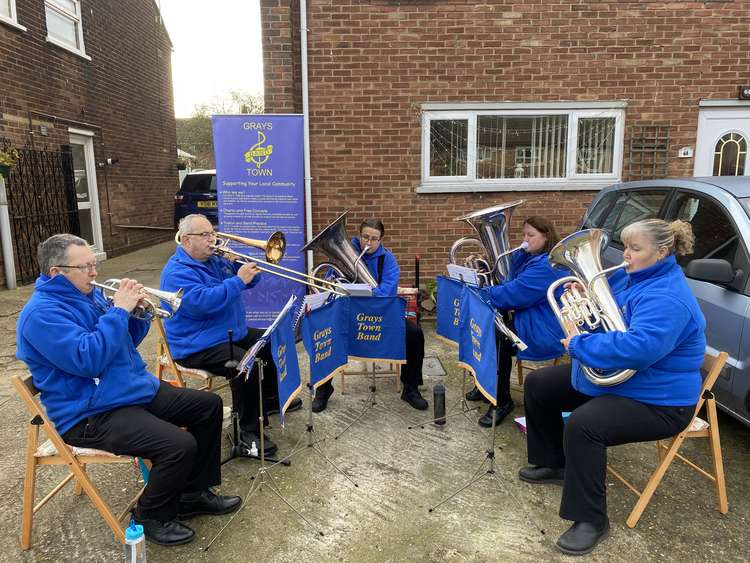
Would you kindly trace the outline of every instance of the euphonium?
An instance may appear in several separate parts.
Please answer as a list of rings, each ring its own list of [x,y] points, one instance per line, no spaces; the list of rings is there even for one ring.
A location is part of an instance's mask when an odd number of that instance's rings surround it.
[[[457,264],[458,252],[462,246],[469,244],[478,245],[483,249],[483,257],[473,254],[468,257],[463,265],[478,270],[479,277],[484,280],[484,285],[495,285],[502,282],[508,277],[510,269],[510,255],[515,249],[510,249],[508,230],[511,217],[515,208],[525,201],[518,200],[513,202],[490,207],[456,218],[455,221],[465,221],[475,230],[479,238],[465,237],[457,240],[451,247],[449,256],[451,264]]]
[[[573,233],[559,242],[549,253],[549,260],[552,265],[558,265],[569,269],[574,274],[559,279],[549,286],[547,296],[550,305],[567,337],[591,331],[601,327],[606,331],[627,331],[627,327],[622,317],[605,275],[615,270],[628,266],[627,261],[605,270],[601,264],[601,253],[608,244],[608,234],[600,229],[589,229]],[[629,369],[610,371],[602,370],[581,365],[588,380],[599,386],[611,386],[624,382],[634,374],[635,370]],[[558,287],[568,282],[575,282],[561,294],[559,307],[555,293]],[[577,283],[583,288],[582,292],[578,290]]]
[[[170,292],[147,287],[143,287],[141,291],[144,295],[144,300],[147,304],[145,311],[162,318],[168,318],[172,316],[181,305],[182,288],[176,292]],[[92,285],[101,289],[104,297],[111,301],[114,295],[118,290],[122,279],[108,279],[103,283],[91,282]],[[158,304],[162,300],[171,307],[172,311],[161,308]]]

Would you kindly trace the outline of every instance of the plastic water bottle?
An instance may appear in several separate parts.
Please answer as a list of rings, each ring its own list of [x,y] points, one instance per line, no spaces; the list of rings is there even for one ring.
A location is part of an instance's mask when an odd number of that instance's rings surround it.
[[[445,388],[443,384],[436,384],[433,388],[434,421],[435,425],[443,425],[446,423],[445,394]]]
[[[253,441],[250,448],[250,455],[253,456],[257,457],[259,452],[255,441]]]
[[[146,549],[145,538],[142,525],[137,525],[131,516],[131,522],[125,531],[125,563],[146,563]]]

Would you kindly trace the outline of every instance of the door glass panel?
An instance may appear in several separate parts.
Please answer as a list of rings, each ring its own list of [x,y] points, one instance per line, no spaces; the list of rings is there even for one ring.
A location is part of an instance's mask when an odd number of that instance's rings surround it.
[[[715,147],[713,161],[713,176],[740,176],[744,175],[747,155],[747,141],[743,136],[738,133],[729,133],[720,138]]]
[[[71,144],[72,151],[77,197],[78,204],[85,202],[90,202],[86,164],[84,146],[77,144]]]
[[[94,245],[94,240],[92,228],[91,210],[87,208],[83,209],[79,209],[80,236],[88,242],[89,244]]]

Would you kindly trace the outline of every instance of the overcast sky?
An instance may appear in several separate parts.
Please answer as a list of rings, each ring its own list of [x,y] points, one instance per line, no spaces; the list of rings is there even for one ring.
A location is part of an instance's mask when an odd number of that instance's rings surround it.
[[[190,116],[195,105],[210,102],[232,90],[238,90],[254,94],[263,94],[262,57],[259,0],[213,0],[209,2],[194,0],[157,0],[174,48],[172,59],[175,111],[177,118]]]

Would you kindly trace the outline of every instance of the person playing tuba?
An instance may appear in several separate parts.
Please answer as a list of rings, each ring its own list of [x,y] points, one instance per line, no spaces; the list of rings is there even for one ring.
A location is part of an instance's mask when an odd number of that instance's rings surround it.
[[[605,483],[608,446],[667,438],[684,430],[691,421],[702,383],[700,371],[705,351],[705,319],[675,257],[692,253],[694,239],[690,224],[680,221],[669,223],[659,219],[648,219],[628,225],[621,233],[628,273],[619,270],[610,279],[613,294],[626,324],[626,331],[614,330],[568,336],[562,341],[572,360],[572,364],[542,368],[529,374],[524,385],[529,466],[519,470],[519,478],[527,483],[563,485],[559,516],[574,523],[557,541],[557,547],[566,554],[579,555],[588,553],[609,534]],[[586,376],[582,366],[603,370],[634,369],[635,373],[627,380],[607,386],[593,384]],[[562,411],[573,411],[565,425],[561,416]]]

